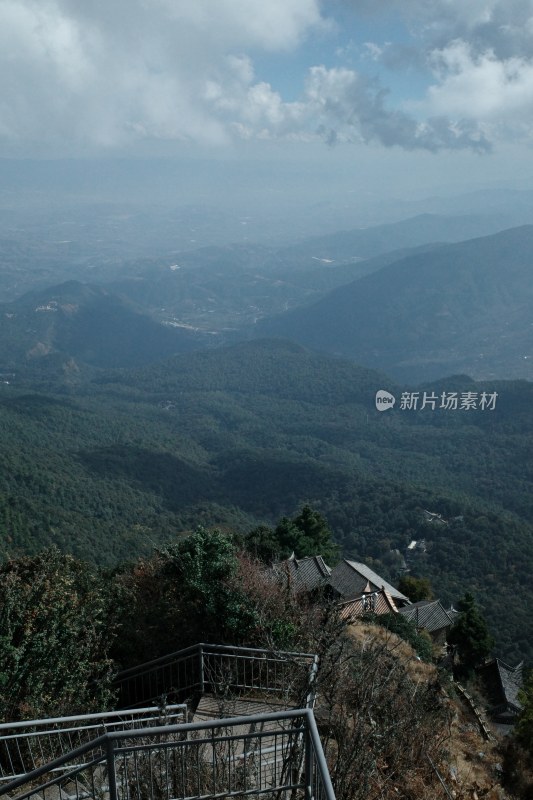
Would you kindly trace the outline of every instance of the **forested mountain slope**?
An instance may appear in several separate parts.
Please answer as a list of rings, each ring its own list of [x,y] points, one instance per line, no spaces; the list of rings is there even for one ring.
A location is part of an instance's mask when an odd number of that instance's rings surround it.
[[[271,522],[308,502],[325,514],[345,554],[361,560],[375,560],[378,569],[395,578],[410,540],[425,538],[428,547],[415,569],[430,577],[444,600],[450,602],[470,587],[490,610],[501,651],[511,658],[530,649],[533,596],[530,580],[533,561],[531,470],[531,384],[516,382],[473,384],[466,376],[423,387],[424,391],[499,392],[495,411],[402,411],[377,412],[374,401],[376,391],[384,387],[399,396],[402,390],[380,375],[347,362],[316,355],[290,343],[267,341],[178,356],[161,364],[130,371],[110,371],[44,395],[20,384],[0,385],[0,423],[4,432],[0,463],[0,513],[4,554],[34,552],[48,542],[107,565],[150,549],[154,544],[201,524],[216,524],[244,531],[261,521]],[[423,509],[442,514],[448,524],[436,526],[426,521]],[[512,620],[505,610],[513,606]]]
[[[70,281],[53,287],[28,293],[17,300],[0,305],[0,364],[4,370],[25,371],[40,371],[43,367],[42,360],[50,359],[56,368],[58,359],[64,361],[72,358],[81,365],[92,365],[101,367],[132,366],[150,362],[180,352],[189,351],[205,342],[191,330],[163,326],[149,317],[138,307],[105,289],[76,281]]]
[[[352,358],[358,363],[386,371],[402,380],[431,380],[460,371],[478,377],[533,378],[533,327],[531,313],[533,305],[533,226],[523,226],[485,237],[448,245],[404,258],[331,293],[313,305],[258,323],[257,336],[277,335],[295,340],[320,350]]]

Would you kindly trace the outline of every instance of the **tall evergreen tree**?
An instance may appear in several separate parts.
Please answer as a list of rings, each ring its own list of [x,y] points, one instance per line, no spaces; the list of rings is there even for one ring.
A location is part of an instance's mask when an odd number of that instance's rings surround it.
[[[515,736],[528,752],[533,761],[533,671],[531,671],[528,676],[521,691],[519,693],[519,699],[522,705],[522,710],[515,728]]]
[[[318,512],[305,505],[300,512],[294,518],[282,517],[274,530],[264,526],[260,526],[249,533],[245,540],[245,547],[256,556],[267,562],[289,558],[293,553],[298,558],[315,555],[320,555],[328,562],[335,561],[338,555],[338,546],[334,543],[331,530],[325,518]]]
[[[413,576],[405,575],[400,578],[398,586],[399,591],[406,595],[413,603],[425,600],[432,600],[434,596],[430,581],[426,578],[418,578]]]
[[[297,532],[297,555],[302,556],[320,554],[327,561],[335,560],[338,554],[338,548],[334,543],[332,537],[332,533],[326,520],[319,512],[312,509],[306,504],[300,513],[292,520],[292,524]]]
[[[462,670],[466,673],[470,672],[486,658],[490,655],[494,642],[484,618],[478,608],[473,595],[468,591],[459,602],[457,609],[461,612],[448,637],[449,642],[457,646]]]

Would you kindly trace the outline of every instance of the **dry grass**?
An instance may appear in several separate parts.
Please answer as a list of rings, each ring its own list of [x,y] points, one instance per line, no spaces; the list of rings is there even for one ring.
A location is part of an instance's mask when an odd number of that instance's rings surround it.
[[[367,641],[377,642],[386,646],[388,650],[402,660],[411,679],[416,683],[422,680],[427,681],[435,680],[437,673],[435,666],[420,660],[411,646],[399,636],[380,626],[358,621],[348,627],[348,635],[361,646]]]
[[[441,678],[445,700],[451,712],[451,722],[449,730],[449,738],[446,744],[446,756],[438,766],[440,772],[452,797],[456,800],[502,800],[510,797],[502,787],[499,778],[499,767],[502,761],[501,739],[496,736],[492,741],[488,742],[483,738],[475,717],[458,695],[454,692],[452,682]],[[388,651],[402,661],[412,681],[417,684],[434,682],[439,675],[435,666],[419,660],[411,646],[399,637],[383,628],[360,621],[349,626],[348,634],[360,647],[364,647],[366,643],[377,642],[387,647]],[[443,789],[438,796],[445,797]],[[425,796],[421,786],[421,798]]]
[[[448,747],[448,767],[457,799],[474,798],[475,793],[480,798],[490,799],[508,797],[501,786],[497,766],[502,764],[502,755],[500,751],[501,739],[495,738],[488,743],[482,736],[474,716],[459,698],[454,703],[454,717],[452,722],[450,739]]]

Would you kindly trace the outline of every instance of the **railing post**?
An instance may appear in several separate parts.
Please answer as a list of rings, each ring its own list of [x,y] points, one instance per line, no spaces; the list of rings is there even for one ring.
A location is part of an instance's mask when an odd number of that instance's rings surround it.
[[[106,742],[107,758],[108,781],[109,789],[109,800],[118,800],[116,779],[115,762],[115,751],[114,740],[108,737]]]
[[[200,683],[200,691],[203,696],[205,689],[204,666],[204,657],[203,644],[199,644],[199,661]]]
[[[306,708],[312,709],[314,706],[316,698],[315,687],[319,666],[319,656],[315,654],[308,676],[308,692],[306,698]]]
[[[305,722],[305,731],[304,735],[305,739],[304,746],[304,769],[305,791],[305,800],[313,800],[314,772],[314,752],[308,720],[306,717]]]

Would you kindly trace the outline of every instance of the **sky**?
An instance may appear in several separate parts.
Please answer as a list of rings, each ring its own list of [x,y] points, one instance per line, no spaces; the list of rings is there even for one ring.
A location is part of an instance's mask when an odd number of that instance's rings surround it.
[[[280,171],[297,162],[315,172],[315,185],[322,173],[365,177],[366,184],[383,181],[395,191],[424,191],[456,182],[473,187],[500,182],[509,185],[529,180],[533,118],[533,0],[222,0],[0,0],[0,158],[172,157],[271,163]]]

